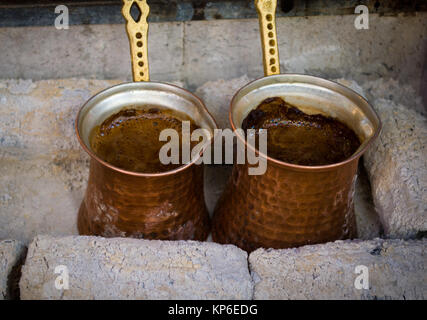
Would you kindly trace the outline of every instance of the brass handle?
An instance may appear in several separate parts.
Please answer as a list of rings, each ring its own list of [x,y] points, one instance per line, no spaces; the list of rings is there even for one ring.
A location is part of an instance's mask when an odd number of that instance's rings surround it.
[[[132,67],[133,81],[149,81],[148,51],[147,49],[148,29],[147,17],[149,13],[150,9],[145,0],[123,0],[122,14],[126,21],[126,29],[130,44],[131,57]],[[138,5],[140,12],[140,18],[136,22],[132,16],[131,17],[130,11],[133,4]]]
[[[255,0],[255,6],[256,6],[259,18],[260,29],[262,45],[263,55],[264,75],[267,76],[281,73],[280,72],[280,65],[278,49],[275,15],[277,4],[277,0]]]

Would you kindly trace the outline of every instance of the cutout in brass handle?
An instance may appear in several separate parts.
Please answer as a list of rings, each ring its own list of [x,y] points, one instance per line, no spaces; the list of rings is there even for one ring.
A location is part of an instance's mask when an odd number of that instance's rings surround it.
[[[260,29],[262,45],[263,55],[264,75],[267,76],[276,74],[280,74],[280,65],[278,48],[275,15],[277,4],[277,0],[255,0],[255,6],[256,6],[259,18]]]
[[[122,14],[126,21],[126,29],[130,45],[132,67],[133,81],[149,81],[149,76],[148,53],[147,47],[148,31],[147,17],[149,13],[150,9],[145,0],[123,0]],[[138,21],[135,21],[131,14],[131,9],[134,4],[138,7],[140,14]]]

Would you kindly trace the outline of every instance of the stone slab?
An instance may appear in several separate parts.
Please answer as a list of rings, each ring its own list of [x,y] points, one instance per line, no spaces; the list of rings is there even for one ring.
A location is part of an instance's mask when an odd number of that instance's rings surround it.
[[[377,99],[373,104],[379,115],[383,125],[381,134],[364,156],[364,163],[371,181],[374,204],[383,225],[386,237],[396,238],[412,238],[424,234],[427,230],[427,118],[417,112],[407,107],[389,100]]]
[[[97,92],[119,82],[118,80],[107,81],[99,80],[69,80],[48,80],[36,82],[29,80],[6,80],[0,82],[0,181],[0,238],[12,238],[28,243],[36,234],[68,235],[77,233],[76,222],[77,212],[85,190],[88,173],[89,158],[80,147],[74,132],[74,122],[78,111],[84,102]]]
[[[251,273],[254,280],[254,299],[395,299],[408,300],[415,299],[424,300],[427,296],[427,260],[425,254],[427,243],[426,239],[417,241],[389,240],[376,239],[368,241],[338,241],[330,243],[283,250],[271,250],[259,249],[250,254],[249,259]]]
[[[281,69],[281,73],[304,73],[333,79],[342,77],[354,79],[360,83],[379,78],[394,78],[415,88],[418,95],[423,92],[421,82],[427,48],[427,43],[423,40],[427,31],[426,13],[418,13],[413,16],[400,16],[387,17],[369,14],[369,30],[358,30],[354,27],[355,15],[304,17],[285,17],[276,19]],[[254,19],[246,20],[220,20],[205,22],[192,21],[185,23],[184,42],[184,78],[190,88],[219,79],[232,79],[246,74],[251,78],[263,77],[263,71],[258,21]]]
[[[30,244],[26,262],[22,269],[22,277],[20,283],[21,299],[193,299],[251,299],[253,287],[247,264],[247,253],[231,245],[220,245],[215,243],[186,241],[155,241],[119,238],[109,239],[94,237],[68,237],[58,238],[39,236]],[[55,268],[60,265],[66,266],[69,278],[69,289],[57,289],[54,282],[60,274],[55,274]]]

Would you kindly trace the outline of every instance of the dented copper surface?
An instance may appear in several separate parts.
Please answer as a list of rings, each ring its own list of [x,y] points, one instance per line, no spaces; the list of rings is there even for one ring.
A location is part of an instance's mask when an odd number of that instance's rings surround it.
[[[215,209],[213,220],[213,241],[234,244],[250,252],[260,247],[269,248],[286,248],[355,237],[357,231],[354,213],[354,194],[359,159],[379,133],[381,125],[378,116],[366,100],[350,89],[328,80],[306,75],[292,74],[281,74],[262,78],[254,81],[239,90],[231,101],[229,117],[233,129],[241,140],[245,142],[246,148],[255,148],[246,142],[236,129],[241,127],[243,121],[251,111],[267,98],[279,97],[308,114],[321,114],[339,119],[356,133],[360,141],[361,145],[352,156],[340,162],[326,165],[309,166],[287,163],[257,152],[267,161],[267,172],[262,175],[248,175],[248,165],[234,165],[231,177]]]

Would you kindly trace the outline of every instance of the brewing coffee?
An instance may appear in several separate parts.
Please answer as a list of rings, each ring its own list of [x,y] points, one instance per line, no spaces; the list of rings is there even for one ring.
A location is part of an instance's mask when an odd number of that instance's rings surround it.
[[[182,121],[190,121],[190,132],[199,127],[188,116],[167,110],[161,110],[157,108],[126,108],[104,120],[101,125],[94,128],[91,134],[90,139],[91,147],[95,154],[105,161],[119,168],[135,172],[150,173],[158,173],[172,170],[182,165],[180,164],[162,164],[159,158],[159,154],[161,147],[167,142],[159,141],[160,132],[165,129],[174,129],[179,135],[179,150],[181,150],[182,140]],[[190,142],[193,144],[198,142]]]
[[[358,149],[361,144],[355,132],[346,125],[335,118],[324,116],[320,114],[309,115],[278,97],[273,97],[265,100],[255,109],[251,111],[243,121],[242,126],[244,130],[251,129],[267,129],[267,150],[268,155],[274,158],[288,163],[311,166],[332,164],[343,161],[348,158]]]

